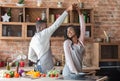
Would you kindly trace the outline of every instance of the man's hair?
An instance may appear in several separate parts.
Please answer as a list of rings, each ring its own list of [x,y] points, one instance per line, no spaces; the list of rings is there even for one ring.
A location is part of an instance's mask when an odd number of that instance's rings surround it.
[[[36,21],[36,26],[38,26],[43,23],[45,23],[47,22],[43,20],[40,20]]]
[[[67,26],[64,32],[64,40],[68,39],[72,40],[67,36],[67,30],[70,26],[71,27],[75,30],[75,33],[77,36],[78,39],[80,35],[80,27],[74,26],[75,25],[70,25],[68,26]]]
[[[36,21],[36,32],[38,32],[40,27],[41,27],[42,24],[46,23],[46,21],[41,20],[37,20],[39,21]]]

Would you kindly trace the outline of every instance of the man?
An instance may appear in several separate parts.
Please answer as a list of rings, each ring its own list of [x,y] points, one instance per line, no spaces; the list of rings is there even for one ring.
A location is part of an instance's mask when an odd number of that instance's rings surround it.
[[[65,18],[68,14],[69,11],[72,10],[72,4],[71,6],[67,8],[59,18],[49,27],[46,26],[46,22],[44,21],[37,21],[36,24],[36,32],[34,36],[32,37],[29,48],[28,55],[28,59],[31,61],[36,63],[37,65],[35,66],[37,66],[35,70],[37,70],[43,73],[47,73],[47,71],[51,70],[53,68],[54,64],[52,59],[52,55],[50,47],[50,38],[51,36],[57,28],[61,25]]]

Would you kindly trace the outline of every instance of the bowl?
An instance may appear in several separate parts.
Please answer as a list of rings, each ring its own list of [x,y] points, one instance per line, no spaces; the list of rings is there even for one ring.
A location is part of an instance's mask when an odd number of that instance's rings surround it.
[[[96,42],[103,42],[103,39],[101,38],[96,38]]]
[[[77,76],[81,77],[85,77],[86,73],[82,72],[81,72],[77,74],[79,75]]]
[[[25,5],[23,4],[16,3],[17,6],[22,7]]]

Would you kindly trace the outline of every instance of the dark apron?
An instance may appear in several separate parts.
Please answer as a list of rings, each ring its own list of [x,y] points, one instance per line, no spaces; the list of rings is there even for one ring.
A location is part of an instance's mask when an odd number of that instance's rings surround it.
[[[51,50],[49,49],[45,54],[44,53],[42,57],[41,55],[41,58],[37,61],[35,69],[36,71],[40,71],[42,73],[46,73],[51,70],[54,66],[54,63],[53,62]],[[39,66],[39,64],[40,64],[40,65]]]

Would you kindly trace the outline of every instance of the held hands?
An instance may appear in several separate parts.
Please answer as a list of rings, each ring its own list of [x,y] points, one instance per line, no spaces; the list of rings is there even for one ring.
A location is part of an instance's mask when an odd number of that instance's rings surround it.
[[[73,4],[73,7],[76,11],[77,9],[77,11],[81,16],[82,13],[80,8],[78,4]]]
[[[78,4],[75,4],[75,3],[71,5],[65,10],[68,12],[73,10],[73,9],[77,10],[77,12],[81,15],[82,14],[81,11],[80,6],[79,8]]]

